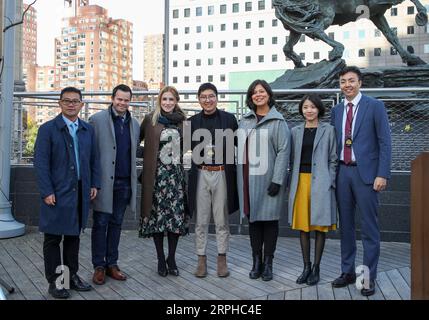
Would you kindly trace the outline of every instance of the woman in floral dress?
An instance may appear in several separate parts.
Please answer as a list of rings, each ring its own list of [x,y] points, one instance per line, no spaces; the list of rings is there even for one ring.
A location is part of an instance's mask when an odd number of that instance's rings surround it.
[[[179,95],[175,87],[167,86],[160,91],[158,98],[158,103],[155,111],[147,115],[141,124],[140,140],[144,142],[144,160],[142,180],[142,189],[141,218],[139,232],[139,237],[153,237],[157,253],[158,263],[158,274],[164,277],[168,274],[178,276],[179,272],[175,260],[175,252],[177,247],[179,236],[185,234],[188,217],[186,212],[185,177],[182,162],[182,141],[183,121],[187,118],[178,105]],[[164,236],[167,232],[168,244],[168,256],[166,260],[163,247]]]

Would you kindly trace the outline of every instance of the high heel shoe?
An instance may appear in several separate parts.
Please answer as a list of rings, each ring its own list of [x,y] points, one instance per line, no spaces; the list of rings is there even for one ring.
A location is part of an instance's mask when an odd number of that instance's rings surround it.
[[[179,271],[178,269],[174,258],[170,260],[170,258],[168,258],[166,259],[167,269],[169,274],[175,276],[179,276]],[[172,261],[171,263],[168,261]]]
[[[305,284],[310,275],[312,270],[311,263],[311,262],[304,264],[304,268],[302,273],[298,278],[296,281],[297,284]]]
[[[158,274],[162,277],[166,277],[168,273],[165,261],[162,259],[163,260],[158,260]]]

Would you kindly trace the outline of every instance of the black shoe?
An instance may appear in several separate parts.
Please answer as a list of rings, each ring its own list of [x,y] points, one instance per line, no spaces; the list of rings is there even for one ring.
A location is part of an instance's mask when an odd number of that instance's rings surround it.
[[[375,282],[374,280],[370,280],[370,285],[368,289],[364,288],[361,289],[361,294],[364,296],[371,296],[375,294]]]
[[[340,277],[336,279],[332,282],[332,286],[335,288],[339,288],[344,287],[350,284],[354,284],[356,281],[356,274],[353,273],[353,274],[342,273]]]
[[[50,283],[49,286],[48,292],[53,298],[58,299],[68,299],[70,296],[69,292],[65,289],[64,288],[60,289],[57,288],[55,283]]]
[[[265,281],[269,281],[273,279],[272,266],[273,260],[273,256],[265,256],[264,259],[264,266],[262,276],[262,280]]]
[[[169,274],[175,276],[179,276],[179,271],[176,264],[175,259],[173,258],[168,257],[166,261],[167,266],[167,270]]]
[[[311,262],[307,263],[304,264],[304,268],[302,273],[298,278],[296,281],[297,284],[302,284],[306,283],[306,282],[308,278],[311,273]]]
[[[257,254],[258,255],[253,255],[253,265],[252,269],[249,274],[249,278],[252,279],[259,279],[263,271],[262,256]]]
[[[160,259],[159,261],[158,259],[158,274],[162,277],[166,277],[168,274],[166,263],[164,259]]]
[[[320,270],[319,265],[315,264],[314,263],[311,273],[308,277],[306,283],[307,285],[311,286],[315,285],[319,282],[320,278]]]
[[[92,288],[92,286],[86,282],[82,280],[79,276],[75,274],[75,275],[72,276],[70,280],[70,289],[77,291],[90,291]]]

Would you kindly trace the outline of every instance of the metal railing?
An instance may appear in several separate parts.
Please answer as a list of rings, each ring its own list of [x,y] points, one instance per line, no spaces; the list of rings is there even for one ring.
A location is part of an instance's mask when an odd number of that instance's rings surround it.
[[[392,89],[363,89],[363,93],[377,97],[385,103],[389,117],[392,135],[392,171],[409,172],[411,167],[411,161],[422,152],[429,150],[429,88],[394,88]],[[19,165],[32,163],[32,156],[24,154],[24,149],[27,143],[27,127],[26,116],[32,112],[41,112],[46,109],[52,115],[45,117],[45,121],[55,117],[59,113],[58,102],[59,92],[39,93],[16,93],[14,97],[14,108],[12,150],[12,164]],[[298,105],[301,98],[306,94],[312,93],[319,94],[324,101],[327,112],[323,121],[329,121],[331,108],[342,100],[340,91],[336,89],[311,89],[306,90],[274,90],[279,111],[283,113],[290,128],[304,121],[298,111]],[[248,110],[245,104],[246,92],[238,90],[229,90],[227,91],[219,91],[219,107],[235,114],[239,121]],[[143,92],[135,92],[131,106],[131,111],[140,123],[144,116],[155,108],[158,92],[153,90]],[[110,92],[84,92],[84,107],[81,112],[81,118],[87,120],[93,113],[106,108],[110,105]],[[181,91],[181,107],[189,116],[201,111],[196,95],[197,91]]]

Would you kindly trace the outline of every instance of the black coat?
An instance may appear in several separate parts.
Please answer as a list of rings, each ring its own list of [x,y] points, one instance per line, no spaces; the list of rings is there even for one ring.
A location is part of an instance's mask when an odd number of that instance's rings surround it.
[[[239,210],[239,206],[236,179],[237,177],[235,164],[225,164],[225,171],[227,186],[227,200],[229,215]],[[196,208],[196,196],[198,176],[199,171],[197,166],[193,160],[189,175],[188,188],[188,199],[190,216],[192,216]],[[238,128],[237,120],[233,114],[218,109],[221,123],[221,128],[217,129],[230,129],[235,133]],[[189,118],[191,125],[191,137],[195,131],[201,128],[203,111]],[[198,141],[192,141],[191,145],[192,151],[200,142]],[[225,159],[226,151],[226,138],[224,138],[223,153]]]

